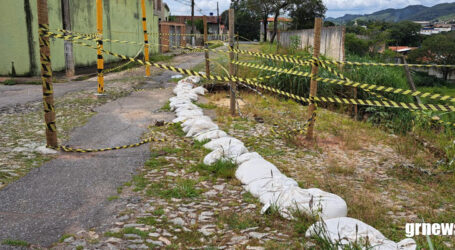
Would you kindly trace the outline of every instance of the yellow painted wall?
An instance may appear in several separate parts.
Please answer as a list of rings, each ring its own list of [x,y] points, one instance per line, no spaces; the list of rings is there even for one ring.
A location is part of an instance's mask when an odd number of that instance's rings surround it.
[[[37,25],[37,9],[36,0],[0,0],[0,29],[2,36],[0,43],[0,75],[7,75],[11,73],[11,63],[13,60],[17,75],[27,75],[31,73],[39,74],[39,54]],[[103,38],[143,42],[142,19],[141,13],[140,0],[103,0]],[[70,1],[71,21],[73,31],[84,33],[96,33],[96,0],[78,0]],[[74,43],[74,57],[76,66],[96,66],[96,50],[79,46]],[[51,55],[52,67],[54,71],[65,70],[63,40],[51,38]],[[49,24],[51,32],[62,27],[61,0],[48,0]],[[135,56],[142,46],[137,45],[117,44],[106,42],[104,48],[119,54],[130,56]],[[148,33],[158,32],[158,17],[153,15],[153,0],[146,0]],[[25,8],[28,1],[30,10],[32,33],[31,39],[27,39],[28,35]],[[119,60],[111,56],[105,55],[105,61],[110,62]],[[150,37],[150,44],[158,43],[157,37]],[[151,46],[151,53],[158,53],[158,46]],[[31,41],[34,54],[29,52],[29,40]],[[95,41],[83,41],[89,44],[96,45]],[[35,68],[30,67],[34,62]]]

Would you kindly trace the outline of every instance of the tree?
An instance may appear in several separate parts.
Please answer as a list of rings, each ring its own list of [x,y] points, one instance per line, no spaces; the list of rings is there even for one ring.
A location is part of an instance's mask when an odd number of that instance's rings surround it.
[[[421,25],[415,23],[411,21],[402,21],[391,25],[390,30],[391,45],[410,46],[417,46],[419,45],[421,41],[421,37],[420,33]]]
[[[292,19],[292,26],[296,29],[308,29],[314,27],[314,19],[317,17],[323,17],[327,9],[326,8],[321,0],[307,0],[303,1],[299,1],[293,5],[291,10],[289,14]],[[325,22],[324,25],[325,27]]]
[[[302,1],[296,0],[271,0],[272,4],[272,12],[274,15],[274,28],[271,39],[271,43],[273,43],[277,33],[278,25],[278,18],[281,12],[285,12],[289,11],[294,4]]]
[[[429,63],[449,65],[455,65],[455,34],[447,33],[449,34],[440,34],[429,37],[423,41],[422,45],[419,49],[415,50],[410,53],[409,58],[412,61],[423,63]],[[440,68],[443,75],[443,79],[447,80],[449,75],[454,69],[452,68]]]
[[[247,0],[247,6],[254,12],[255,12],[258,17],[263,20],[262,25],[263,25],[264,37],[264,41],[267,41],[267,37],[268,21],[267,22],[268,17],[272,12],[272,6],[273,0]]]
[[[249,0],[234,0],[231,4],[231,8],[233,8],[235,12],[235,31],[241,36],[246,38],[250,40],[259,39],[259,32],[258,25],[260,20],[260,16],[253,9],[249,8]]]

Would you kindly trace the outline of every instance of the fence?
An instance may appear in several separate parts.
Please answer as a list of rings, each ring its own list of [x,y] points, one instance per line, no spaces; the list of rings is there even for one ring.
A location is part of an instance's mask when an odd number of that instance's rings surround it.
[[[345,60],[345,26],[337,26],[335,27],[326,27],[322,28],[321,35],[321,44],[320,53],[326,56],[335,60],[341,61]],[[314,47],[313,43],[314,39],[314,29],[307,29],[303,30],[280,31],[279,40],[280,46],[289,47],[293,44],[293,38],[298,38],[298,48],[305,49],[310,47]],[[267,39],[269,42],[272,35],[273,31],[268,31]],[[279,38],[277,36],[275,39]]]

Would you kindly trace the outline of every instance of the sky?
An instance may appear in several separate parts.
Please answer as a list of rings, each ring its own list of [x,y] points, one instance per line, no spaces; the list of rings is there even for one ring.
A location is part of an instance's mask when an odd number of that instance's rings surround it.
[[[323,0],[328,10],[325,17],[338,17],[347,14],[369,14],[373,12],[389,8],[403,8],[409,5],[417,5],[432,6],[440,3],[451,2],[455,2],[455,0]],[[169,5],[172,15],[191,15],[191,7],[182,3],[190,2],[190,0],[163,0]],[[210,11],[216,15],[217,0],[195,0],[196,7],[195,10],[195,15],[202,15],[201,12],[206,15],[210,15]],[[229,8],[230,0],[219,0],[220,15],[225,10]]]

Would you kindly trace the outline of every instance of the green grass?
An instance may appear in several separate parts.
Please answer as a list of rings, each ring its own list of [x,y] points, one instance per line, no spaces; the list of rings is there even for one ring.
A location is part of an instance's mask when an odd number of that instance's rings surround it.
[[[195,102],[194,104],[203,109],[214,109],[218,107],[214,104],[209,103],[205,104],[206,103],[201,103]]]
[[[159,193],[160,196],[164,198],[194,198],[199,196],[201,192],[199,189],[195,188],[195,186],[196,182],[192,180],[188,179],[179,179],[176,184],[176,187],[174,187],[170,189],[165,190],[161,190]]]
[[[69,234],[65,234],[61,236],[59,240],[60,243],[61,241],[61,243],[65,241],[65,239],[72,237],[75,237],[73,235]]]
[[[167,101],[163,106],[162,108],[161,106],[161,110],[166,112],[170,112],[171,111],[170,102],[171,101]]]
[[[212,174],[217,177],[220,177],[230,179],[235,177],[235,171],[237,167],[236,164],[230,161],[224,160],[219,160],[214,163],[215,164],[209,165],[208,165],[201,163],[195,166],[193,169],[201,173],[202,174]]]
[[[138,229],[131,227],[126,227],[128,228],[123,228],[122,233],[124,234],[122,235],[127,234],[134,234],[138,235],[142,238],[146,238],[148,236],[148,232],[144,231],[142,231]]]
[[[27,242],[22,240],[18,240],[7,239],[0,242],[4,245],[7,245],[21,247],[26,247],[30,246],[30,243]]]
[[[158,183],[152,183],[146,191],[147,196],[157,196],[168,199],[173,198],[195,198],[199,196],[202,191],[195,187],[196,181],[188,179],[177,179],[174,186],[170,187],[162,182]],[[171,183],[174,184],[174,182]]]
[[[155,225],[157,222],[155,218],[153,217],[144,217],[142,218],[138,218],[137,221],[139,223],[149,225]]]
[[[224,224],[228,224],[229,228],[235,230],[242,230],[248,228],[259,226],[259,223],[258,218],[253,215],[249,214],[227,213],[222,213],[224,214],[220,214],[218,222]]]
[[[120,196],[115,195],[114,196],[110,196],[106,199],[109,201],[112,201],[120,198],[118,197]]]
[[[144,190],[148,182],[148,181],[142,174],[140,175],[133,176],[133,177],[132,181],[135,186],[133,190],[134,191],[136,192]]]

